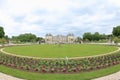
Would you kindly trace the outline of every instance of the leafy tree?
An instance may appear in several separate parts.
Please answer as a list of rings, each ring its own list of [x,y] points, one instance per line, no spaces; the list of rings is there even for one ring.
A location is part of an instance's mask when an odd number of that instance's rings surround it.
[[[77,37],[75,41],[75,42],[80,43],[81,43],[81,40],[83,40],[79,37]]]
[[[0,26],[0,38],[3,38],[5,35],[4,28]]]
[[[113,37],[112,36],[112,35],[99,34],[99,32],[95,32],[94,34],[89,33],[91,32],[86,32],[85,34],[84,32],[83,39],[85,42],[86,40],[89,41],[94,41],[105,40]]]
[[[3,44],[7,41],[6,40],[5,38],[0,38],[0,43]]]
[[[20,34],[18,37],[18,39],[22,42],[32,42],[36,41],[36,35],[30,33],[26,33],[24,34]]]
[[[117,27],[114,27],[112,32],[114,36],[115,36],[119,37],[120,35],[120,26],[115,26]]]
[[[45,41],[44,38],[40,37],[37,37],[36,40],[36,42],[39,42],[39,44],[44,42]]]
[[[89,39],[87,40],[91,41],[92,39],[92,34],[89,32],[85,33],[83,35],[83,40]]]
[[[18,41],[18,36],[12,36],[11,40],[14,41]]]
[[[93,35],[93,40],[95,41],[99,41],[100,37],[100,34],[97,32],[96,31]]]
[[[7,43],[9,43],[9,39],[8,35],[4,35],[6,36],[3,38],[5,38]]]
[[[118,37],[114,37],[114,41],[116,45],[118,44],[119,40],[119,38]]]
[[[104,34],[100,34],[100,39],[107,39],[107,35]]]

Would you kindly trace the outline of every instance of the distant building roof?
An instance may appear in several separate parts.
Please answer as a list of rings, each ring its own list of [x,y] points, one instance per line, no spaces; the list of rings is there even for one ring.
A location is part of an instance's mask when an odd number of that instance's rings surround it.
[[[72,33],[70,33],[66,36],[74,36],[74,34]]]
[[[45,35],[47,36],[51,36],[53,35],[49,33],[47,34]]]

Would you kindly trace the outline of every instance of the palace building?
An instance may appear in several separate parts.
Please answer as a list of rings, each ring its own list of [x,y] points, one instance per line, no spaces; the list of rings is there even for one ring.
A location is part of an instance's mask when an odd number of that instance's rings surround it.
[[[67,44],[70,43],[74,43],[74,41],[75,39],[73,34],[69,34],[65,36],[63,35],[58,35],[54,36],[51,34],[46,34],[45,39],[45,43],[52,44],[63,43]]]

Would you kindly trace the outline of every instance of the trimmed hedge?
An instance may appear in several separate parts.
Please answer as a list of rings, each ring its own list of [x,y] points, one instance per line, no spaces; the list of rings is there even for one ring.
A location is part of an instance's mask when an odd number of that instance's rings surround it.
[[[62,59],[64,58],[60,59],[62,58],[54,59],[55,58],[51,59],[34,58],[24,57],[16,56],[8,54],[7,54],[0,52],[0,64],[1,64],[11,67],[20,69],[30,71],[36,72],[47,73],[72,73],[79,72],[88,71],[104,68],[118,64],[120,64],[120,51],[110,54],[99,56],[93,57],[95,56],[91,57],[81,58],[68,59],[70,58],[66,59],[68,58]]]

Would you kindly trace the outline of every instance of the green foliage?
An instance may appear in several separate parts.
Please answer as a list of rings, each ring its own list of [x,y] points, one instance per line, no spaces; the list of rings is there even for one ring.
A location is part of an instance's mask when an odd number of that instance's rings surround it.
[[[20,34],[18,37],[18,39],[22,42],[35,42],[36,39],[36,35],[30,33],[26,33],[24,34]]]
[[[103,34],[100,34],[100,39],[102,40],[107,38],[107,35]]]
[[[83,35],[83,40],[89,39],[87,40],[92,41],[92,34],[89,32],[85,33]]]
[[[83,34],[83,40],[88,42],[88,41],[99,41],[99,40],[106,40],[106,39],[109,39],[111,36],[108,35],[105,35],[105,34],[100,34],[97,32],[94,33],[94,34],[92,34],[89,32]],[[89,40],[87,41],[87,40]]]
[[[5,35],[4,28],[0,26],[0,44],[4,44],[9,42],[9,39],[7,35]]]
[[[11,40],[13,41],[17,41],[17,36],[12,36]]]
[[[0,52],[0,64],[2,64],[7,66],[12,67],[23,70],[35,72],[48,73],[73,73],[77,72],[90,71],[98,69],[100,69],[115,65],[120,64],[120,52],[116,52],[111,54],[93,57],[79,58],[69,59],[69,57],[66,64],[66,59],[64,58],[50,59],[34,58],[22,57],[9,54],[5,54]]]
[[[99,41],[100,37],[100,34],[97,32],[96,31],[93,35],[93,40],[98,41]]]
[[[6,41],[6,43],[9,43],[9,39],[8,35],[5,35],[4,37]]]
[[[118,37],[114,37],[114,41],[116,44],[120,41]]]
[[[44,38],[40,37],[37,37],[36,39],[37,40],[35,41],[40,43],[38,44],[43,43],[45,42]]]
[[[79,37],[77,37],[75,41],[75,43],[81,43],[82,39]]]
[[[107,68],[93,71],[87,72],[78,73],[74,74],[59,74],[61,73],[55,74],[43,74],[31,72],[19,70],[14,68],[7,67],[2,65],[0,65],[0,72],[6,73],[6,74],[14,76],[20,78],[27,80],[39,80],[37,79],[42,80],[91,80],[95,78],[111,74],[116,72],[120,70],[120,64],[118,65],[112,66]]]
[[[5,35],[4,28],[0,26],[0,38],[3,38]]]
[[[7,42],[5,38],[0,38],[0,43],[3,44],[6,42]]]
[[[120,26],[115,26],[117,27],[114,27],[112,32],[114,36],[115,36],[119,37],[120,35]]]

